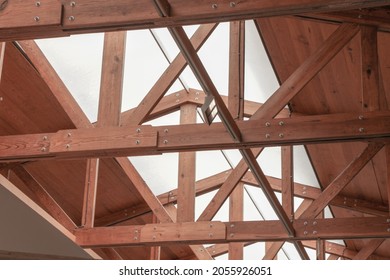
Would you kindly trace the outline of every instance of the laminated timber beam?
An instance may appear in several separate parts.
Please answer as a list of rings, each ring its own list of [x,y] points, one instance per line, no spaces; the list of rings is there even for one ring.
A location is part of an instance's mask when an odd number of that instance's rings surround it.
[[[57,158],[108,157],[119,156],[159,154],[168,152],[195,151],[223,149],[236,149],[252,147],[263,147],[302,144],[313,144],[348,141],[368,141],[373,140],[381,142],[387,141],[390,136],[390,114],[386,112],[367,112],[359,115],[350,113],[308,116],[285,119],[276,119],[236,122],[241,132],[243,141],[238,143],[234,141],[221,123],[216,123],[209,126],[204,124],[177,125],[156,127],[149,126],[123,127],[107,127],[103,128],[62,130],[55,133],[17,135],[0,137],[0,161],[8,161],[13,160],[22,161]]]
[[[58,36],[65,36],[73,34],[122,30],[154,28],[227,21],[240,20],[283,15],[293,15],[313,12],[317,13],[339,11],[384,6],[389,2],[382,0],[363,1],[359,0],[325,0],[315,1],[307,0],[261,1],[251,0],[242,2],[222,1],[203,0],[199,1],[174,0],[164,1],[166,5],[159,7],[168,10],[166,17],[160,17],[153,2],[148,0],[131,1],[121,0],[110,2],[99,0],[90,0],[76,1],[64,0],[60,1],[52,0],[41,2],[17,0],[15,1],[6,1],[0,10],[1,20],[0,41],[44,38]]]
[[[76,243],[85,248],[104,247],[131,246],[148,245],[146,246],[181,244],[197,244],[239,242],[280,241],[315,240],[319,238],[328,240],[335,239],[350,239],[357,238],[361,239],[370,238],[390,238],[390,218],[375,217],[373,218],[344,218],[322,219],[302,219],[294,220],[293,224],[296,236],[292,237],[288,234],[281,221],[252,221],[224,223],[215,221],[207,222],[167,223],[129,226],[121,226],[85,229],[78,229],[74,231],[76,239]]]

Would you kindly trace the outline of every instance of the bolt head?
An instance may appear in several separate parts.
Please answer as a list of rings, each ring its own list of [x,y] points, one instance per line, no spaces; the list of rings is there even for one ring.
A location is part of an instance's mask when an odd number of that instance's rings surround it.
[[[41,6],[41,2],[37,1],[35,4],[36,7],[40,7]]]
[[[315,221],[314,220],[313,225],[317,225],[317,221]]]
[[[366,130],[365,129],[361,127],[360,129],[359,127],[359,132],[362,133]]]
[[[317,231],[313,231],[313,234],[316,235],[317,233]]]
[[[282,134],[281,132],[279,135],[280,138],[283,138],[284,136],[283,132]]]
[[[69,144],[67,144],[66,147],[68,149],[72,146]]]
[[[236,4],[235,2],[230,2],[230,7],[233,8],[237,5]]]
[[[304,225],[307,226],[308,224],[308,222],[306,221],[304,221]]]
[[[282,122],[281,120],[279,123],[280,126],[283,126],[284,124],[283,120]]]
[[[44,136],[43,139],[45,141],[49,138],[46,136]]]
[[[270,127],[271,126],[270,122],[266,122],[265,125],[266,127]]]
[[[168,140],[164,140],[163,142],[164,144],[168,144]]]
[[[390,228],[389,229],[388,227],[387,232],[390,232]]]
[[[270,139],[271,135],[270,137],[270,134],[267,134],[265,135],[266,139]]]
[[[45,152],[46,150],[45,146],[44,148],[43,146],[41,149],[42,152]]]
[[[218,5],[216,4],[212,4],[212,6],[210,6],[214,9],[217,9]]]
[[[71,7],[75,7],[76,5],[76,4],[73,0],[70,4]]]
[[[138,127],[136,130],[137,133],[140,133],[141,131],[140,127],[139,129]]]
[[[365,119],[364,118],[364,116],[363,115],[359,115],[358,119],[361,120]]]
[[[307,235],[309,233],[306,231],[304,231],[304,235]]]
[[[38,22],[40,21],[40,17],[39,16],[35,16],[34,19],[37,23]]]
[[[136,140],[136,145],[139,145],[140,144],[140,140]]]
[[[68,20],[70,21],[74,21],[75,19],[75,17],[73,16],[69,16]]]

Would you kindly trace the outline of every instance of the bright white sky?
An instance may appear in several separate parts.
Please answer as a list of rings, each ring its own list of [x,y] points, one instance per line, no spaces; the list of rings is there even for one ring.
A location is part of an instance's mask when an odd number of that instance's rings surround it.
[[[66,38],[48,39],[36,41],[87,115],[91,121],[95,121],[97,117],[98,98],[99,94],[103,40],[103,34],[73,36]],[[166,68],[168,63],[153,38],[149,30],[128,32],[122,109],[126,110],[135,107],[139,103]],[[245,98],[252,101],[263,102],[278,88],[278,83],[274,74],[253,22],[246,22],[246,37]],[[227,95],[228,81],[228,62],[229,24],[220,24],[200,51],[199,54],[218,90],[222,94]],[[160,156],[138,157],[130,159],[156,195],[177,187],[178,159],[177,154],[167,154]],[[245,220],[262,220],[259,209],[266,219],[277,219],[260,189],[246,186],[245,201]],[[221,151],[197,152],[197,180],[207,177],[230,168]],[[295,147],[295,156],[294,160],[295,170],[295,181],[314,186],[318,186],[315,176],[303,147]],[[265,173],[280,178],[281,169],[280,164],[280,148],[268,148],[261,155],[258,160]],[[162,42],[171,60],[177,55],[178,49],[166,29],[160,29],[154,31]],[[264,253],[264,244],[256,244],[245,248],[245,259],[261,259]],[[181,77],[190,88],[201,88],[190,71],[187,67]],[[178,112],[150,123],[155,124],[178,124],[179,120]],[[197,215],[199,215],[215,193],[210,193],[197,199]],[[234,166],[238,163],[241,158],[238,151],[226,151],[227,156]],[[228,221],[228,210],[226,204],[214,219]],[[299,258],[292,245],[286,244],[284,249],[291,259]],[[176,82],[167,94],[172,93],[183,89],[180,83]],[[190,37],[197,27],[189,27],[185,29]],[[279,259],[287,259],[286,254],[280,252]],[[314,251],[309,252],[314,258]]]

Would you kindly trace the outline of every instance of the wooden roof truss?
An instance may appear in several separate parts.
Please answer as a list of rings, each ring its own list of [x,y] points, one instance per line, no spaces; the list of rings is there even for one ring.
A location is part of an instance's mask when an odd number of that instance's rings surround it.
[[[211,259],[225,253],[232,259],[243,259],[243,247],[259,242],[267,242],[264,259],[275,259],[285,242],[292,242],[302,259],[310,258],[305,248],[317,250],[316,259],[344,259],[388,259],[390,230],[389,202],[390,196],[390,114],[388,110],[390,88],[385,84],[382,57],[379,52],[380,36],[388,36],[389,26],[388,1],[324,0],[254,1],[186,1],[182,0],[102,1],[11,1],[3,7],[9,12],[0,11],[0,36],[3,41],[18,41],[1,43],[0,60],[3,87],[7,86],[8,56],[17,55],[28,73],[34,72],[53,105],[61,109],[65,125],[54,128],[23,129],[2,133],[0,137],[0,153],[1,171],[12,175],[0,177],[1,185],[12,192],[50,223],[83,248],[94,258],[113,259],[131,258],[130,252],[143,251],[134,258],[183,258]],[[90,122],[35,42],[28,39],[64,36],[91,32],[105,32],[98,116],[96,124]],[[151,28],[167,27],[181,51],[136,108],[121,113],[126,30]],[[360,111],[338,110],[309,114],[297,109],[304,102],[296,97],[319,77],[335,58],[343,55],[355,40],[360,40],[360,101],[362,105]],[[280,69],[271,38],[264,29],[279,18],[295,21],[329,25],[330,35],[287,75]],[[245,38],[245,21],[254,19],[281,83],[279,87],[264,104],[245,100],[244,86]],[[219,93],[197,53],[219,23],[230,20],[229,90],[226,97]],[[154,194],[127,156],[155,155],[179,152],[178,188],[158,196]],[[60,200],[62,191],[47,186],[60,175],[62,181],[69,173],[49,173],[50,180],[45,181],[40,170],[51,164],[60,166],[69,162],[78,162],[85,167],[83,186],[70,186],[76,194],[84,186],[82,205],[70,205],[71,198]],[[196,182],[195,177],[196,151],[238,149],[243,159],[232,169]],[[272,221],[243,221],[244,184],[261,188],[279,219]],[[381,203],[357,192],[346,191],[351,182],[359,183],[358,175],[363,169],[375,164],[379,157],[385,161],[376,180],[383,180],[387,188]],[[344,144],[357,145],[345,165],[329,180],[322,179],[317,155],[321,147]],[[323,190],[294,182],[293,145],[306,145]],[[101,175],[113,170],[120,175],[120,193],[129,192],[135,196],[132,200],[115,203],[115,199],[105,201],[103,195],[99,196]],[[256,159],[265,148],[282,146],[282,179],[266,176]],[[166,94],[188,64],[203,89],[187,89],[171,94]],[[196,123],[197,109],[214,100],[221,122]],[[180,110],[180,125],[152,126],[143,123]],[[196,221],[195,216],[195,197],[218,190]],[[214,221],[214,216],[229,198],[229,222]],[[182,26],[189,24],[201,24],[192,38],[188,38]],[[334,211],[334,217],[324,219],[324,209],[328,206]],[[295,197],[304,198],[301,204],[294,213]],[[334,243],[335,239],[347,240],[345,245]],[[314,99],[323,92],[311,92]],[[274,192],[281,192],[281,203]],[[208,248],[203,244],[216,244]]]

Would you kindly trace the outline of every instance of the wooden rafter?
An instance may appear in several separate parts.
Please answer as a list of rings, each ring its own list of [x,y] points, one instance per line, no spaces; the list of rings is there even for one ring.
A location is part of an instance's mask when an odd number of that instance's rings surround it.
[[[53,0],[43,5],[31,6],[31,3],[20,0],[8,4],[8,11],[6,15],[0,22],[4,30],[0,35],[1,40],[15,40],[61,36],[80,33],[102,32],[123,29],[142,29],[160,27],[169,27],[181,25],[198,24],[209,22],[248,19],[263,17],[286,15],[293,15],[314,12],[326,12],[375,7],[386,5],[387,1],[383,0],[366,1],[356,0],[323,0],[314,2],[309,0],[277,1],[260,1],[253,0],[231,4],[229,2],[217,4],[210,0],[202,0],[195,3],[182,0],[169,1],[169,9],[165,6],[159,7],[167,10],[166,17],[161,17],[152,1],[142,0],[132,3],[122,0],[110,4],[105,1],[87,0],[72,5],[67,1],[62,3]]]

